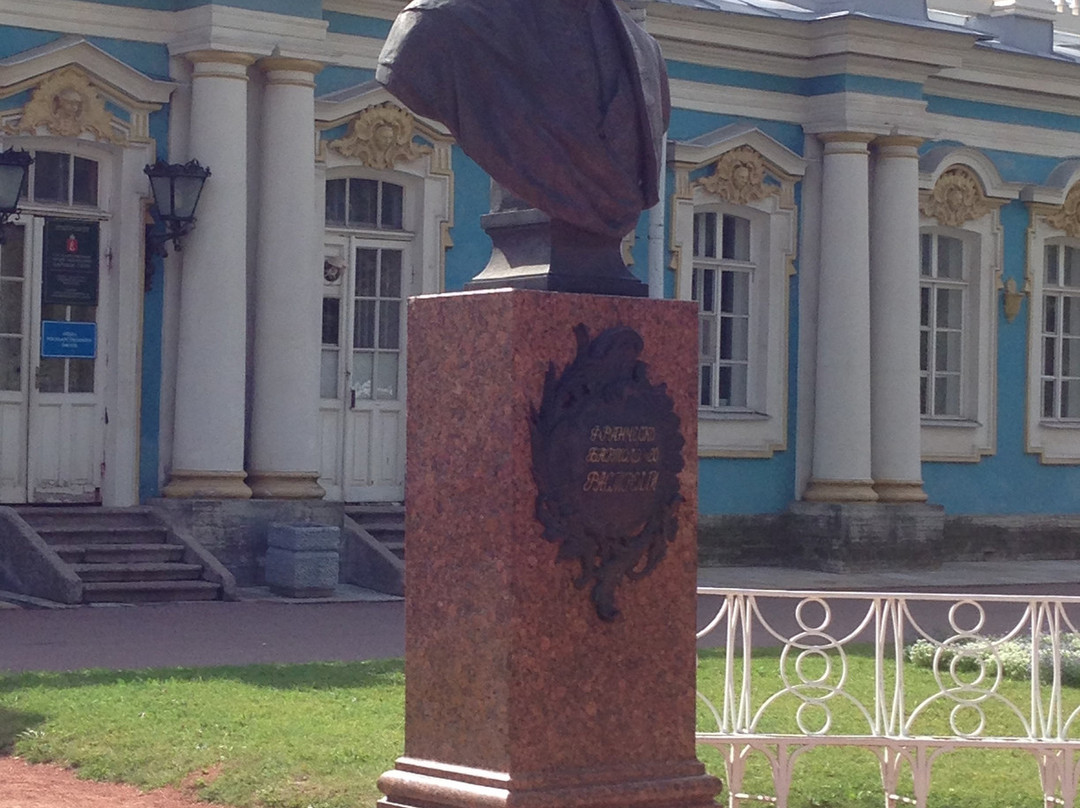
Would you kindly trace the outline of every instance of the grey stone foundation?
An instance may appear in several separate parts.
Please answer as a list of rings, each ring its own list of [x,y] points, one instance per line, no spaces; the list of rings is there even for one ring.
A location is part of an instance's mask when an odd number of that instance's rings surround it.
[[[945,515],[936,506],[904,505],[836,505],[794,502],[788,511],[779,514],[699,516],[699,563],[704,566],[777,566],[840,571],[927,568],[945,561],[1080,559],[1080,514],[1038,515]],[[918,515],[919,508],[932,511]]]
[[[343,521],[342,504],[315,500],[195,500],[162,498],[149,503],[162,513],[174,528],[186,532],[219,560],[234,575],[238,586],[255,586],[265,584],[265,563],[270,523],[323,525],[340,528]]]
[[[786,530],[792,541],[794,566],[828,572],[850,572],[905,568],[933,568],[941,564],[944,527],[944,509],[940,506],[921,504],[845,503],[821,503],[795,502],[790,505],[784,519]]]

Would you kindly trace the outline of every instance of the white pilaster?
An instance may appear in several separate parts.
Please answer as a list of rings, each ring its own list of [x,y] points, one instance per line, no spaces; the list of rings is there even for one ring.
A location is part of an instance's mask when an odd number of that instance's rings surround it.
[[[163,492],[170,497],[245,498],[251,493],[244,480],[245,375],[246,355],[247,67],[255,60],[247,54],[201,50],[185,55],[193,63],[189,154],[213,171],[205,185],[197,212],[197,226],[184,242],[181,280],[173,461],[170,481]]]
[[[876,501],[878,497],[872,486],[871,467],[868,160],[869,135],[844,132],[819,135],[824,144],[822,176],[820,280],[818,306],[814,437],[812,475],[803,499],[830,502]]]
[[[315,62],[275,57],[260,60],[266,79],[262,113],[259,220],[254,298],[255,314],[251,456],[248,482],[255,498],[321,498],[325,493],[318,484],[319,364],[322,273],[315,256],[316,206],[314,136],[314,75],[322,66]]]
[[[920,317],[919,280],[918,145],[922,140],[910,136],[880,137],[874,142],[876,157],[873,186],[871,190],[870,260],[872,477],[879,500],[895,502],[924,502],[927,498],[921,479],[919,381],[919,327]]]

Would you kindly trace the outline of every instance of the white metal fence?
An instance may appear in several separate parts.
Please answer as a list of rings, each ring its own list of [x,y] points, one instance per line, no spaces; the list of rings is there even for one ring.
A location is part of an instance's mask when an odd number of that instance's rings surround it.
[[[1031,753],[1037,762],[1046,805],[1077,806],[1080,783],[1080,691],[1062,685],[1080,679],[1080,597],[1034,597],[753,590],[701,588],[697,592],[708,617],[698,635],[700,647],[722,656],[723,677],[710,681],[699,675],[699,695],[709,727],[699,727],[698,742],[718,748],[725,757],[728,805],[735,808],[757,798],[786,808],[798,759],[823,745],[857,747],[873,752],[879,762],[885,806],[907,803],[926,808],[934,764],[943,754],[965,748],[1021,749]],[[773,794],[762,796],[743,792],[748,759],[762,755],[772,772]],[[901,776],[910,784],[911,797],[897,794]]]

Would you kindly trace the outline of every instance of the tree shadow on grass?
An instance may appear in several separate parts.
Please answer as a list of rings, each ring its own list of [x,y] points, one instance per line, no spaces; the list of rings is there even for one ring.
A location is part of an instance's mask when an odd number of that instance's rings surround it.
[[[23,712],[0,707],[0,756],[8,755],[13,751],[14,743],[20,734],[42,724],[45,720],[45,716],[37,713]]]
[[[63,689],[124,683],[145,682],[232,680],[256,686],[285,690],[322,690],[348,688],[379,687],[404,684],[404,661],[399,659],[293,664],[264,664],[199,668],[170,668],[117,671],[101,669],[60,673],[0,674],[0,695],[29,687]],[[0,707],[0,745],[3,741],[4,713]]]

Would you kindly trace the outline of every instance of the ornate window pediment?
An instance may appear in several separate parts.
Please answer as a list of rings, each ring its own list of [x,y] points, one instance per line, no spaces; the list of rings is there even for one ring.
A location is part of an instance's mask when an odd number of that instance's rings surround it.
[[[962,227],[969,222],[979,219],[1001,206],[1001,201],[988,198],[978,177],[969,167],[959,165],[948,169],[939,177],[932,190],[923,194],[920,203],[922,214],[937,220],[939,224],[948,227]]]
[[[24,106],[17,123],[6,126],[5,130],[14,134],[48,134],[65,137],[78,137],[87,135],[97,140],[123,145],[127,140],[127,135],[122,129],[113,126],[113,116],[106,108],[105,100],[80,68],[67,67],[46,76],[32,92],[29,102]]]
[[[395,169],[399,163],[412,161],[433,151],[433,147],[415,142],[416,130],[416,120],[411,113],[389,102],[385,102],[365,109],[349,121],[347,134],[343,137],[328,142],[326,146],[344,157],[356,159],[363,166],[375,169]]]
[[[174,83],[150,78],[120,61],[78,36],[69,36],[0,61],[0,101],[10,99],[23,102],[0,111],[0,131],[14,135],[47,135],[87,139],[118,145],[150,143],[149,115],[168,102]]]
[[[1062,205],[1047,212],[1046,221],[1051,227],[1062,231],[1071,238],[1080,238],[1080,183],[1077,183],[1069,190]]]
[[[770,170],[764,157],[750,145],[743,145],[727,151],[714,162],[710,173],[694,183],[710,193],[734,205],[744,205],[761,200],[770,195],[779,193],[781,188],[779,184],[766,183],[766,174],[776,174],[776,169]]]
[[[406,189],[406,203],[412,225],[416,230],[416,259],[419,263],[419,281],[413,292],[426,293],[440,291],[444,286],[446,275],[446,252],[452,244],[450,230],[453,225],[453,200],[452,137],[440,125],[419,117],[400,105],[380,86],[370,82],[316,98],[317,164],[325,170],[328,180],[360,178],[400,185]]]

